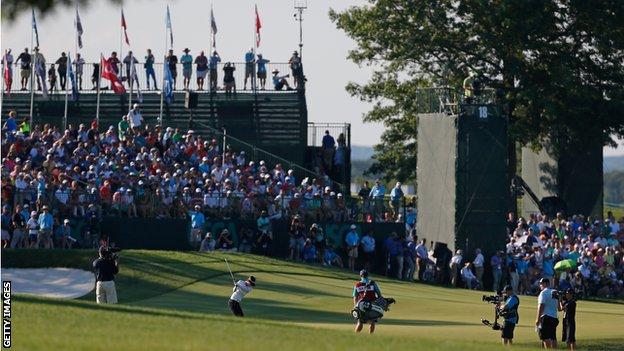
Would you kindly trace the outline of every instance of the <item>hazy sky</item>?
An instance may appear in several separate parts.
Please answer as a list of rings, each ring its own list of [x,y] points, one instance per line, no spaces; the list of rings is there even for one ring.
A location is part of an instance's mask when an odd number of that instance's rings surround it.
[[[293,16],[293,0],[215,0],[211,1],[193,0],[162,1],[158,0],[134,0],[124,2],[124,12],[132,51],[142,56],[147,48],[151,48],[158,58],[165,50],[164,35],[164,19],[166,4],[170,5],[174,38],[174,49],[179,56],[183,48],[189,47],[193,56],[202,50],[208,51],[210,43],[210,5],[213,5],[218,28],[217,47],[222,58],[226,61],[243,61],[244,52],[253,45],[254,31],[254,4],[257,4],[262,23],[260,52],[268,59],[274,62],[286,62],[299,43],[299,27]],[[315,122],[347,122],[352,124],[352,144],[363,145],[372,145],[378,142],[383,127],[378,124],[363,124],[360,117],[371,107],[346,94],[344,87],[350,81],[365,82],[372,71],[366,67],[360,67],[345,59],[348,51],[355,43],[329,21],[328,14],[330,7],[341,10],[353,5],[364,4],[365,0],[310,0],[304,14],[303,29],[304,35],[303,59],[308,80],[306,93],[309,120]],[[80,8],[81,21],[84,29],[82,54],[87,62],[95,61],[101,51],[106,54],[120,49],[120,8],[109,1],[95,0],[89,6]],[[61,7],[43,17],[37,13],[40,43],[42,52],[49,61],[58,57],[61,51],[75,51],[74,9]],[[30,45],[31,36],[30,23],[30,13],[24,13],[12,23],[2,21],[1,48],[13,48],[14,56]],[[624,154],[624,144],[617,149],[605,149],[605,155]],[[124,43],[124,52],[128,50]]]

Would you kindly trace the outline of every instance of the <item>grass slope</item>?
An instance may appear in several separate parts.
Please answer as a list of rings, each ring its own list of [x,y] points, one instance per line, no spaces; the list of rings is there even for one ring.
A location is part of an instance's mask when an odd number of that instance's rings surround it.
[[[117,281],[120,304],[113,306],[99,306],[94,303],[92,294],[79,300],[66,301],[20,296],[15,299],[13,314],[15,350],[65,349],[70,350],[108,350],[112,348],[124,350],[191,350],[200,349],[227,350],[461,350],[499,350],[499,334],[480,325],[480,317],[492,318],[492,306],[480,302],[481,293],[400,282],[378,278],[383,294],[399,300],[379,325],[375,335],[355,335],[352,331],[353,323],[348,313],[351,307],[351,289],[355,276],[339,270],[308,266],[256,256],[236,254],[209,254],[149,251],[123,251],[121,271]],[[604,350],[621,350],[624,343],[621,326],[624,315],[624,305],[581,301],[579,305],[577,320],[577,336],[581,349]],[[56,266],[89,268],[93,253],[86,251],[17,251],[5,250],[2,259],[2,267],[39,267]],[[223,261],[227,256],[238,279],[252,273],[258,278],[258,287],[242,302],[247,318],[239,319],[232,317],[227,309],[227,300],[231,291],[231,281]],[[537,344],[533,326],[536,298],[521,297],[520,323],[516,330],[516,344],[521,349],[534,349]]]

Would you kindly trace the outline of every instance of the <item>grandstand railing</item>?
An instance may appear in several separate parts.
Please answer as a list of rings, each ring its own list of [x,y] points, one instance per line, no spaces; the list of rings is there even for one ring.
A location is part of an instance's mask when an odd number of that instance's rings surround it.
[[[81,188],[69,192],[68,202],[64,203],[58,199],[55,189],[47,189],[41,192],[33,189],[14,190],[9,203],[14,206],[30,203],[30,210],[40,210],[43,205],[49,206],[57,218],[74,217],[85,217],[89,212],[89,205],[94,205],[90,213],[96,213],[98,218],[105,216],[135,216],[147,218],[186,218],[195,205],[199,205],[208,217],[247,219],[255,219],[261,214],[259,210],[273,203],[275,211],[269,214],[281,218],[288,218],[298,214],[309,221],[362,222],[385,222],[390,221],[405,222],[407,209],[406,198],[402,197],[395,208],[391,208],[389,199],[369,199],[342,197],[341,201],[337,193],[330,198],[324,197],[316,198],[304,196],[298,199],[288,194],[275,202],[276,195],[255,193],[252,198],[253,206],[248,208],[243,203],[248,194],[226,193],[219,191],[207,195],[202,193],[201,195],[180,191],[173,193],[166,191],[157,191],[147,187],[132,186],[124,188],[133,190],[131,197],[125,197],[126,193],[114,196],[109,200],[101,198],[99,192],[90,193]]]
[[[416,98],[414,102],[416,113],[445,113],[450,115],[459,113],[459,108],[461,103],[476,104],[491,104],[496,102],[496,91],[491,88],[484,88],[469,101],[465,99],[463,91],[457,89],[453,87],[439,87],[421,88],[416,91]]]
[[[276,92],[272,79],[272,71],[276,69],[279,71],[279,76],[291,75],[286,80],[293,89],[295,87],[292,71],[289,64],[284,62],[266,63],[266,80],[265,89],[263,90],[257,77],[257,65],[254,65],[254,70],[252,73],[253,81],[258,91],[264,90],[272,92]],[[96,63],[91,62],[84,64],[83,68],[81,93],[95,93],[98,74],[93,65]],[[237,92],[253,92],[252,87],[252,79],[248,78],[247,89],[243,91],[245,80],[246,70],[244,62],[231,62],[236,69],[233,73]],[[134,65],[141,92],[147,92],[147,75],[142,62]],[[162,92],[163,74],[164,63],[154,63],[153,67],[155,72],[157,86]],[[177,75],[174,90],[181,91],[184,89],[183,82],[183,69],[181,64],[177,64],[176,68]],[[226,62],[218,63],[217,74],[217,90],[224,90],[224,83],[223,81],[224,73],[223,69]],[[128,65],[119,64],[119,75],[125,87],[129,89],[128,70]],[[11,92],[20,93],[24,93],[24,91],[20,91],[21,86],[17,78],[19,75],[19,66],[13,68],[13,82]],[[198,91],[196,64],[192,65],[189,89]],[[107,89],[110,85],[108,79],[100,79],[101,93],[113,93],[111,89]],[[207,72],[203,86],[203,91],[207,92],[210,91],[210,74]],[[61,92],[60,87],[60,78],[57,70],[56,85],[56,92]],[[153,81],[150,77],[150,89],[154,89]],[[70,85],[66,85],[66,89],[71,89],[70,79],[66,79]],[[46,77],[50,64],[46,64]],[[136,92],[137,86],[134,84],[132,89]],[[50,89],[48,78],[46,78],[46,83]],[[36,81],[33,88],[37,88]],[[285,87],[280,91],[287,91]]]

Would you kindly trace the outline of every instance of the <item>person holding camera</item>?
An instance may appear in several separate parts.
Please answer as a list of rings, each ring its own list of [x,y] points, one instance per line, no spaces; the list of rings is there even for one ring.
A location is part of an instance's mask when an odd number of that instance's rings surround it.
[[[549,288],[550,281],[546,278],[540,279],[539,284],[541,291],[538,298],[538,309],[535,324],[539,331],[539,336],[543,343],[544,348],[557,348],[556,333],[556,329],[559,322],[557,314],[558,300],[558,296],[557,292]]]
[[[512,345],[513,335],[515,327],[519,320],[518,310],[519,304],[519,298],[514,293],[512,286],[506,285],[503,290],[504,303],[499,306],[499,313],[504,319],[501,336],[502,338],[503,345]]]
[[[117,304],[117,295],[114,281],[115,275],[119,273],[118,260],[118,256],[114,255],[110,248],[103,246],[99,250],[99,258],[93,261],[93,267],[96,274],[96,302],[99,304]]]
[[[576,301],[574,297],[574,291],[571,287],[565,290],[564,298],[559,301],[559,310],[564,312],[563,323],[562,341],[567,343],[569,349],[574,350],[576,346],[575,331],[575,323],[576,305]]]

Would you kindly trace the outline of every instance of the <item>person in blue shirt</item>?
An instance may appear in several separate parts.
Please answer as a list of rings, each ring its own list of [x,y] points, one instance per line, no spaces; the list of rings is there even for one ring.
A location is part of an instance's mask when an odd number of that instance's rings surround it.
[[[194,211],[189,211],[189,215],[191,220],[191,231],[193,240],[198,243],[202,240],[203,228],[205,224],[205,215],[201,212],[201,208],[198,204],[194,207]]]
[[[401,204],[404,194],[401,188],[401,182],[397,182],[395,186],[391,191],[390,196],[390,200],[389,204],[392,211],[392,218],[396,220]]]
[[[186,47],[183,51],[184,53],[185,54],[180,57],[180,61],[183,67],[183,82],[184,90],[188,90],[192,73],[192,67],[193,59],[191,55],[189,54],[190,50]]]
[[[383,201],[386,191],[384,186],[379,179],[377,179],[369,194],[369,198],[371,198],[373,203],[373,214],[376,221],[383,221],[382,215],[383,217],[384,207]]]
[[[310,239],[307,239],[304,245],[302,255],[303,253],[303,260],[306,262],[311,263],[315,262],[317,254],[316,249],[316,248]]]
[[[15,119],[16,113],[15,111],[10,111],[7,119],[3,128],[9,135],[17,130],[17,124]]]
[[[251,87],[253,90],[253,77],[255,62],[255,56],[253,51],[253,47],[251,47],[245,54],[244,58],[245,60],[245,73],[244,86],[243,90],[246,90],[246,86],[247,84],[248,78],[251,78]]]
[[[37,241],[35,245],[36,248],[39,248],[42,242],[45,248],[53,248],[52,236],[52,232],[54,221],[52,214],[50,214],[49,209],[45,204],[42,208],[43,213],[39,216],[38,220],[39,228],[39,233],[37,237]]]
[[[290,86],[286,80],[286,78],[290,76],[289,75],[281,76],[277,75],[279,74],[279,70],[275,69],[272,71],[273,75],[272,79],[274,87],[275,90],[278,91],[282,90],[284,86],[289,90],[293,90]]]
[[[512,286],[506,285],[502,292],[505,299],[503,304],[499,306],[499,313],[504,319],[501,336],[502,338],[503,345],[512,345],[513,335],[514,330],[519,320],[518,310],[519,304],[519,298],[514,294]]]
[[[361,239],[360,243],[361,243],[363,257],[364,265],[364,269],[370,270],[375,259],[376,243],[374,237],[370,233],[366,233]]]
[[[259,79],[260,83],[260,88],[261,90],[265,90],[266,80],[267,76],[266,63],[271,62],[268,60],[263,58],[263,55],[260,53],[258,53],[256,62],[257,66],[257,78]]]
[[[347,246],[347,251],[349,259],[348,266],[351,271],[355,271],[355,263],[358,256],[358,250],[360,243],[360,239],[358,234],[356,230],[357,229],[356,225],[351,225],[350,230],[347,234],[345,238],[345,242]]]
[[[217,84],[218,78],[217,73],[218,63],[222,61],[219,55],[215,49],[209,59],[210,84],[210,91],[214,93],[217,89]]]
[[[10,208],[5,204],[2,209],[1,220],[1,232],[2,248],[8,248],[11,241],[11,237],[9,232],[11,225],[11,221]]]

